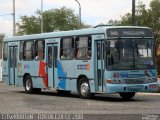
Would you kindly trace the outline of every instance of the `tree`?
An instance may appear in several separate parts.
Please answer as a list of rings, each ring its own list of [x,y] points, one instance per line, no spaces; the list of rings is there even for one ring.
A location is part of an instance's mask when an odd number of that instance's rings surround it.
[[[108,22],[108,25],[115,25],[113,26],[119,25],[119,21],[118,20],[114,20],[110,19]]]
[[[159,42],[160,44],[160,8],[159,10],[160,6],[160,1],[158,0],[152,0],[150,4],[150,5],[151,8],[149,12],[151,21],[150,27],[151,27],[154,33],[154,37],[155,37],[157,45]]]
[[[43,12],[43,22],[44,26],[43,31],[46,32],[58,31],[67,30],[80,29],[79,22],[77,15],[75,15],[73,10],[71,9],[65,8],[67,7],[63,7],[59,9],[53,9],[46,11]],[[21,16],[21,20],[18,24],[17,22],[18,30],[18,35],[27,34],[33,34],[40,33],[41,31],[40,27],[41,19],[41,12],[38,10],[37,9],[36,16]],[[80,27],[89,27],[89,26],[82,23],[82,26]]]
[[[160,1],[158,0],[152,0],[150,3],[150,8],[148,9],[147,10],[145,4],[142,3],[144,2],[139,2],[137,7],[136,8],[136,24],[139,26],[146,26],[150,27],[153,31],[156,45],[160,42],[160,8],[159,10],[160,6]],[[122,15],[120,22],[119,20],[120,25],[131,25],[132,17],[131,13],[128,13],[123,16]]]

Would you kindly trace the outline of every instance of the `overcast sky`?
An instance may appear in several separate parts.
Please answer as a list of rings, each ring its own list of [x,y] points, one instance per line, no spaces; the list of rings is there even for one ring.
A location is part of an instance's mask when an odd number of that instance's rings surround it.
[[[77,0],[80,2],[82,10],[82,21],[87,24],[94,26],[101,23],[106,23],[111,19],[115,20],[119,20],[121,16],[128,12],[131,12],[132,4],[132,0]],[[12,19],[13,21],[12,17],[11,12],[12,14],[12,0],[0,0],[0,33],[4,33],[8,36],[11,36],[13,32],[12,23],[13,25]],[[16,4],[15,6],[16,8],[16,22],[18,22],[20,17],[20,16],[29,15],[34,15],[36,10],[39,9],[40,11],[41,7],[41,0],[15,0]],[[56,8],[60,8],[64,6],[72,9],[75,11],[75,14],[79,14],[79,8],[78,3],[74,0],[43,0],[44,4],[43,5],[44,7],[44,11],[49,9]],[[141,0],[148,7],[151,0]],[[139,0],[136,0],[136,4],[137,4]]]

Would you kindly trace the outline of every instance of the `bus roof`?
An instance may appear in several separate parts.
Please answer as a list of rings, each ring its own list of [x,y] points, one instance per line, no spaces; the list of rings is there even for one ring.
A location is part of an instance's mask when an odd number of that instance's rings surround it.
[[[4,42],[8,41],[12,41],[27,40],[40,39],[55,38],[60,37],[75,36],[85,35],[98,34],[106,34],[106,30],[109,29],[113,29],[111,28],[115,29],[118,28],[116,29],[125,28],[130,28],[143,29],[147,29],[151,30],[151,29],[147,27],[131,26],[104,26],[98,25],[100,26],[97,26],[93,28],[89,28],[77,30],[63,31],[52,32],[46,33],[36,34],[28,35],[16,36],[12,37],[8,37],[4,38]]]

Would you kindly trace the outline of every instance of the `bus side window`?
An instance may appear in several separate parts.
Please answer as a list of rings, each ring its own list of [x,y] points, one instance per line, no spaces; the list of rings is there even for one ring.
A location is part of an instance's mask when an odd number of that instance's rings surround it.
[[[76,38],[76,59],[91,59],[91,52],[92,54],[91,47],[91,37],[78,37],[80,38]]]
[[[61,54],[60,55],[61,59],[66,60],[70,60],[74,58],[74,39],[72,38],[63,38],[65,39],[61,39]]]
[[[21,41],[23,42],[20,42],[19,55],[19,59],[22,60],[23,58],[23,43],[25,42]]]
[[[24,42],[23,47],[23,59],[26,60],[32,60],[34,56],[33,52],[34,54],[33,50],[34,52],[34,42],[32,41],[26,41],[28,42]]]
[[[35,59],[38,60],[43,60],[44,58],[44,53],[45,45],[45,41],[43,40],[39,40],[41,41],[36,41],[35,44]]]
[[[3,50],[3,59],[5,62],[8,58],[8,44],[6,43],[4,43]]]

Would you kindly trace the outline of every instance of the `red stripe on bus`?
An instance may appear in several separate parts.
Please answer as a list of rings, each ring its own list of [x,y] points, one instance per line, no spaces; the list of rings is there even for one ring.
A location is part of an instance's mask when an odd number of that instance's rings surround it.
[[[48,87],[48,76],[45,70],[46,66],[46,63],[42,61],[40,61],[39,68],[39,76],[42,76],[43,81],[46,88]]]

